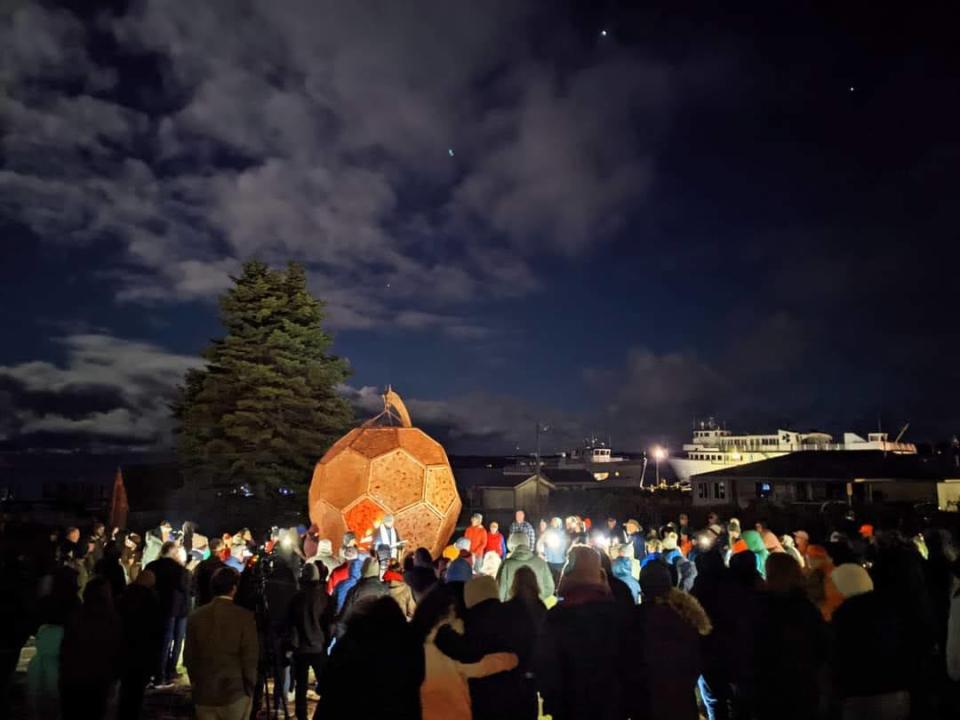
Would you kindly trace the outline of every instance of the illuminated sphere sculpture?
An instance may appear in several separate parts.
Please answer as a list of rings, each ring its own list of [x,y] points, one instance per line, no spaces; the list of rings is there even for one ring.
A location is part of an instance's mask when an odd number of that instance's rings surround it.
[[[452,534],[462,507],[448,459],[443,447],[420,429],[413,427],[408,413],[399,396],[389,388],[384,397],[384,411],[338,440],[317,463],[309,490],[309,512],[311,521],[319,527],[320,538],[329,538],[337,548],[347,530],[354,532],[361,545],[366,543],[385,515],[393,513],[397,530],[408,551],[425,546],[436,558]]]

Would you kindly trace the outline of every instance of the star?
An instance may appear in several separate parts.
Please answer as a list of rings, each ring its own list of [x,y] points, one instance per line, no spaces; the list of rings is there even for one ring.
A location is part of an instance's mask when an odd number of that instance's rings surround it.
[[[855,92],[855,88],[854,86],[850,86],[849,88],[849,92]]]
[[[602,29],[600,33],[601,37],[605,37],[608,35],[608,31],[606,29]]]
[[[449,157],[454,157],[455,155],[453,148],[448,148],[448,153]]]

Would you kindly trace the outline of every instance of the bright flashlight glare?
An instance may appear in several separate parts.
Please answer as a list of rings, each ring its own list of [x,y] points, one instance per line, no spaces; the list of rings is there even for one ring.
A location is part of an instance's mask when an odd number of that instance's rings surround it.
[[[561,539],[558,533],[552,530],[547,536],[546,541],[547,545],[554,549],[558,548],[561,544]]]
[[[290,537],[289,536],[285,536],[281,541],[281,545],[286,549],[288,549],[292,547],[292,541]]]

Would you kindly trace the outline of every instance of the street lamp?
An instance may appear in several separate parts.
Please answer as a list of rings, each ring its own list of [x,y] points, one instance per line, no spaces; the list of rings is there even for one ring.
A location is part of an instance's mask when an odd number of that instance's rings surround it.
[[[652,451],[655,460],[656,478],[656,483],[659,488],[661,481],[659,471],[659,467],[661,460],[665,459],[667,454],[665,449],[660,446],[655,446]]]

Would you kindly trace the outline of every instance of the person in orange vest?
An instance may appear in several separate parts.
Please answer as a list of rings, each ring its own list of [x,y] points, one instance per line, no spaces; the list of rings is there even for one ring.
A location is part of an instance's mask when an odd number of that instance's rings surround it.
[[[479,560],[485,551],[488,538],[488,533],[482,524],[483,516],[479,513],[474,513],[471,517],[471,525],[465,530],[464,535],[470,542],[470,552],[474,559],[473,567],[479,567]]]

